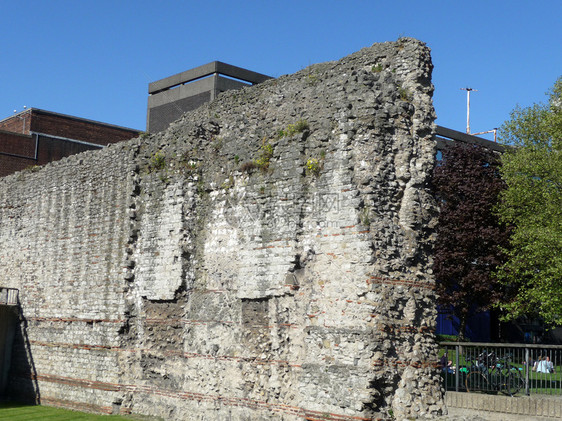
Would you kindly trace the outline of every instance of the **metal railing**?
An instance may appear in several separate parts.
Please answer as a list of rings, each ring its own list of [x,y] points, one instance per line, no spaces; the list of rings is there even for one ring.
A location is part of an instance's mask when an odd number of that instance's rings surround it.
[[[18,297],[19,293],[19,290],[15,288],[0,287],[0,305],[18,306],[19,302]]]
[[[478,343],[441,342],[440,347],[440,365],[446,390],[461,392],[499,393],[511,396],[537,394],[562,396],[562,346],[558,345]]]

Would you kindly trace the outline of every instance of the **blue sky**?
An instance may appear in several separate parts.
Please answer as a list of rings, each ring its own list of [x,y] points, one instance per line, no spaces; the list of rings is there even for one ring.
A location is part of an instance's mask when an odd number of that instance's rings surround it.
[[[434,66],[433,81],[435,87],[434,102],[438,117],[437,124],[464,131],[466,127],[466,93],[459,88],[470,87],[479,90],[471,95],[471,128],[474,133],[500,126],[517,103],[523,106],[545,100],[544,94],[562,73],[562,0],[539,1],[453,1],[303,0],[197,1],[157,0],[38,0],[14,1],[2,0],[2,38],[0,45],[0,119],[22,110],[24,105],[145,130],[147,90],[149,82],[216,60],[222,61],[276,77],[297,71],[311,64],[340,58],[376,42],[392,41],[401,36],[411,36],[426,42],[431,49]]]

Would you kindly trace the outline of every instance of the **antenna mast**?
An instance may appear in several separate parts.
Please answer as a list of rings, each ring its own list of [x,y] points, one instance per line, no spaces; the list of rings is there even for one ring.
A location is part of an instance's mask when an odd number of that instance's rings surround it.
[[[470,92],[473,91],[478,92],[476,91],[478,90],[467,87],[468,88],[461,88],[459,89],[467,91],[467,124],[466,133],[469,134],[470,134]]]
[[[468,87],[466,88],[461,88],[459,89],[467,91],[467,122],[466,133],[470,135],[479,135],[483,134],[492,133],[494,134],[494,142],[498,141],[497,140],[497,132],[498,128],[495,128],[491,130],[475,133],[470,133],[470,91],[479,92],[475,89],[473,89]]]

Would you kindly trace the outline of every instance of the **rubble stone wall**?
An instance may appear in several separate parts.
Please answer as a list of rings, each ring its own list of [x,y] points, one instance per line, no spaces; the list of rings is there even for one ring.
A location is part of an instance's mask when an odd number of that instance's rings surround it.
[[[431,271],[431,241],[436,209],[427,182],[435,161],[430,51],[419,41],[406,38],[391,43],[375,44],[337,62],[322,63],[241,91],[228,92],[172,124],[167,131],[70,157],[37,171],[25,171],[0,180],[0,285],[20,289],[22,320],[10,387],[17,393],[38,393],[42,403],[113,413],[138,413],[170,419],[313,420],[358,420],[431,417],[445,408],[436,367],[434,280]]]

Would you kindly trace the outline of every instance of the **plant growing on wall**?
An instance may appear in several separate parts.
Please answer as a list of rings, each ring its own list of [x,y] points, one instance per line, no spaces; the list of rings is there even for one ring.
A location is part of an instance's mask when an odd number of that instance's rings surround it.
[[[271,157],[273,156],[273,145],[264,138],[262,141],[262,145],[259,150],[257,158],[254,161],[255,166],[259,168],[263,171],[267,170],[269,166]]]
[[[250,173],[250,172],[258,167],[255,163],[254,161],[249,161],[242,164],[239,169],[242,172]]]
[[[149,161],[149,172],[159,171],[164,169],[166,165],[166,159],[163,153],[159,151],[158,151],[152,155]]]
[[[318,159],[314,158],[309,158],[306,163],[306,172],[308,175],[317,176],[320,174],[321,168],[322,167],[321,163]]]
[[[438,296],[438,304],[444,309],[448,310],[460,320],[459,339],[464,339],[467,319],[472,315],[488,309],[500,300],[504,291],[493,275],[494,270],[504,262],[505,256],[500,249],[508,243],[508,232],[500,224],[498,219],[493,212],[499,193],[506,187],[499,174],[499,158],[491,151],[479,146],[454,144],[443,151],[443,160],[434,170],[433,180],[435,193],[440,209],[436,241],[434,247],[434,271]]]
[[[409,102],[412,100],[412,95],[408,89],[401,86],[398,86],[398,91],[400,99],[404,101]]]
[[[309,127],[308,122],[305,120],[300,120],[293,124],[289,124],[286,129],[283,129],[279,131],[278,136],[280,138],[285,137],[289,137],[293,136],[298,133],[300,133],[308,129]]]
[[[234,186],[235,182],[234,177],[231,175],[229,175],[228,179],[227,179],[222,183],[221,188],[221,189],[228,190],[232,188]]]

